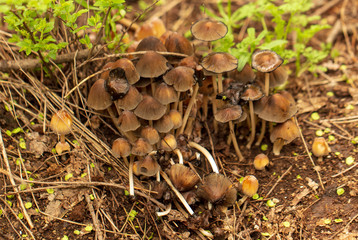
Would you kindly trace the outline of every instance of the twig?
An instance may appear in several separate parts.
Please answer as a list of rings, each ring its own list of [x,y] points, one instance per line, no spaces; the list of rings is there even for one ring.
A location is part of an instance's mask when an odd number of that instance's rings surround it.
[[[331,176],[333,178],[341,175],[349,171],[355,167],[358,166],[358,163],[357,163],[352,166],[336,174]]]
[[[101,230],[100,231],[100,226],[98,222],[98,219],[94,211],[94,210],[91,199],[90,198],[89,194],[85,194],[85,198],[91,215],[94,227],[95,227],[96,235],[98,238],[98,240],[103,240],[103,234]]]
[[[289,173],[292,168],[292,164],[282,175],[276,182],[265,196],[266,199],[270,194],[271,194],[274,189],[283,178],[283,177]]]
[[[341,232],[345,229],[357,218],[358,218],[358,214],[354,216],[344,227],[339,230],[328,239],[334,239],[337,234]]]
[[[307,154],[309,158],[310,159],[315,171],[316,171],[317,174],[322,188],[323,190],[325,189],[319,172],[317,169],[315,164],[314,161],[311,156],[306,142],[304,138],[300,127],[298,123],[298,121],[296,117],[294,117],[295,123],[299,130],[299,133],[302,140],[304,144],[306,151]]]

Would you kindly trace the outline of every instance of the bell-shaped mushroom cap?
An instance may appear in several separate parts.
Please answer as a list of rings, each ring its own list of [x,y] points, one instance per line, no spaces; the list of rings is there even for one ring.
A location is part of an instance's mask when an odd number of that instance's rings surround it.
[[[190,56],[182,59],[179,63],[178,66],[183,66],[191,68],[195,70],[197,67],[199,63],[199,60],[194,54]]]
[[[245,86],[245,90],[244,90],[241,95],[241,99],[247,101],[255,101],[261,99],[263,97],[263,93],[258,85],[252,84],[248,84]]]
[[[190,89],[195,83],[194,74],[194,70],[188,67],[183,66],[179,66],[171,70],[166,74],[163,77],[164,81],[169,85],[173,85],[175,90],[177,91],[184,92]]]
[[[267,155],[260,153],[262,154],[258,154],[254,159],[254,163],[253,163],[256,170],[261,170],[265,169],[265,168],[269,163],[269,159]]]
[[[161,149],[163,149],[165,151],[170,151],[168,152],[175,150],[177,147],[177,142],[175,136],[171,134],[167,134],[161,141]]]
[[[288,77],[288,73],[285,67],[283,66],[279,66],[277,69],[272,72],[269,73],[269,87],[272,88],[277,87],[282,85],[287,81]],[[264,83],[265,81],[265,73],[259,72],[257,74],[257,81]]]
[[[199,93],[200,93],[206,96],[212,95],[214,90],[213,89],[213,85],[212,76],[210,76],[206,77],[202,82],[202,84],[199,88]]]
[[[254,109],[256,114],[258,114],[258,117],[267,121],[280,123],[285,121],[292,117],[297,111],[297,107],[293,98],[291,94],[286,91],[282,91],[281,93],[277,93],[270,96],[266,96],[255,102],[255,106]]]
[[[106,81],[106,88],[108,92],[111,96],[112,100],[116,100],[121,98],[125,96],[126,95],[128,91],[130,86],[125,76],[125,71],[121,68],[115,68],[115,69],[110,70],[108,79]]]
[[[121,157],[126,157],[130,155],[131,151],[131,146],[129,142],[124,138],[118,138],[113,142],[112,149],[113,155],[118,158]]]
[[[152,151],[152,146],[146,139],[142,138],[138,138],[133,144],[131,151],[132,154],[135,155],[140,156],[144,156]]]
[[[87,105],[95,110],[104,110],[106,109],[112,105],[112,101],[111,96],[106,90],[105,86],[106,82],[104,79],[98,79],[92,86],[89,92],[87,103]]]
[[[142,100],[143,98],[142,94],[140,93],[139,92],[136,87],[132,86],[131,85],[127,93],[122,99],[118,99],[117,102],[117,106],[122,109],[127,110],[131,110],[135,109]]]
[[[180,113],[176,110],[171,110],[169,113],[169,115],[173,123],[173,129],[176,129],[182,126],[182,117]]]
[[[199,181],[200,180],[198,176],[190,168],[185,166],[182,164],[174,164],[170,169],[168,173],[169,176],[173,184],[177,189],[179,191],[187,191],[192,189]]]
[[[167,114],[166,113],[163,117],[156,121],[154,121],[154,128],[160,133],[168,133],[172,128],[173,130],[174,125],[172,121],[170,116]]]
[[[160,36],[166,32],[166,29],[164,24],[162,20],[156,17],[155,17],[147,21],[139,28],[137,30],[135,34],[136,39],[139,40],[143,39],[149,36],[154,36],[159,38]]]
[[[141,137],[144,138],[152,145],[158,142],[159,142],[160,138],[158,131],[154,128],[149,126],[147,126],[141,129]]]
[[[127,110],[123,110],[125,111],[122,111],[118,119],[119,128],[124,132],[133,131],[139,128],[140,126],[141,125],[136,116],[133,112]]]
[[[188,40],[183,36],[175,32],[173,32],[167,37],[165,42],[165,46],[168,52],[183,53],[181,54],[191,55],[194,53],[193,48],[189,40]]]
[[[228,178],[221,174],[216,173],[212,173],[204,177],[202,184],[198,188],[197,192],[198,196],[212,203],[219,203],[224,206],[230,206],[234,204],[236,200],[237,196],[237,192],[235,188],[234,189],[231,182]]]
[[[201,66],[207,71],[213,73],[218,74],[231,71],[237,68],[238,62],[238,61],[235,57],[228,53],[220,52],[209,53],[206,57],[203,58],[201,62]]]
[[[314,156],[318,157],[322,157],[328,155],[331,151],[331,150],[326,141],[325,138],[321,137],[316,137],[312,145],[312,151],[314,155]]]
[[[159,101],[152,97],[148,95],[144,95],[142,100],[134,111],[134,114],[139,117],[146,120],[157,120],[161,118],[165,113],[166,111],[166,107],[159,102]]]
[[[242,192],[249,197],[251,197],[256,194],[259,186],[259,183],[256,177],[252,175],[247,175],[249,176],[245,176],[242,182]]]
[[[203,19],[194,23],[191,27],[191,32],[194,37],[199,40],[204,41],[214,41],[223,38],[227,33],[228,29],[226,25],[222,22],[208,19]]]
[[[228,77],[233,79],[237,82],[241,83],[242,84],[252,83],[255,80],[256,76],[249,64],[245,64],[244,68],[239,72],[236,68],[232,71],[228,72]]]
[[[163,74],[168,70],[167,61],[163,56],[156,52],[152,51],[148,51],[140,58],[136,65],[136,68],[140,76],[146,78],[153,78],[158,77]]]
[[[151,79],[149,78],[141,78],[140,81],[139,81],[132,86],[134,86],[138,88],[144,88],[150,85],[151,83]]]
[[[121,58],[115,62],[113,67],[116,68],[121,68],[124,70],[127,81],[131,84],[133,84],[137,82],[140,78],[139,74],[136,69],[133,63],[129,59],[125,58]]]
[[[106,80],[108,78],[110,70],[115,69],[113,68],[117,68],[113,66],[115,66],[115,62],[110,62],[106,63],[103,67],[103,69],[108,69],[108,70],[104,72],[100,75],[100,79],[104,79]]]
[[[66,110],[62,109],[63,110],[60,110],[52,116],[50,124],[52,130],[56,133],[62,135],[70,134],[72,126],[73,122],[71,117]]]
[[[156,87],[155,91],[154,96],[161,104],[165,105],[178,101],[178,94],[173,87],[169,86],[165,83],[163,82]]]
[[[282,123],[277,124],[273,129],[270,135],[270,139],[273,144],[277,139],[282,139],[284,140],[284,144],[287,144],[291,142],[295,139],[300,136],[299,134],[299,130],[297,126],[292,119],[290,119]]]
[[[283,63],[283,59],[275,52],[271,50],[260,50],[255,52],[254,52],[252,56],[252,67],[258,71],[260,72],[267,73],[274,71],[277,68]]]
[[[215,117],[215,120],[222,123],[226,123],[227,122],[236,120],[240,118],[242,114],[242,109],[240,105],[229,105],[224,108],[219,110],[218,110],[214,117]]]
[[[136,175],[141,175],[148,176],[148,177],[156,175],[159,170],[160,170],[160,166],[155,159],[154,159],[149,155],[147,156],[141,160],[134,163],[133,166],[133,173]]]
[[[136,49],[136,51],[150,51],[165,52],[167,51],[166,47],[163,44],[157,37],[150,36],[141,40]]]

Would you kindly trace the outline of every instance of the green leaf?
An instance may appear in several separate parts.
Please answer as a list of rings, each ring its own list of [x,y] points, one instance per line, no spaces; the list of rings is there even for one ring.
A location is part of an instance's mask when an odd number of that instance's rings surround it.
[[[133,209],[133,211],[132,209],[130,213],[129,214],[129,220],[131,221],[135,220],[134,219],[138,213],[138,212]]]
[[[25,204],[25,208],[28,209],[30,209],[32,207],[32,203],[30,202],[26,202]]]
[[[258,47],[260,49],[268,49],[270,50],[278,46],[280,46],[288,43],[288,41],[286,40],[275,40],[267,43],[265,43]]]

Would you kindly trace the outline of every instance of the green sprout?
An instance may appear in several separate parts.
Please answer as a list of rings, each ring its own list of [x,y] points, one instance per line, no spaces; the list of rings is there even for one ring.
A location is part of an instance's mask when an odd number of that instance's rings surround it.
[[[355,159],[354,157],[350,156],[348,157],[347,157],[345,161],[347,165],[352,165],[354,163]]]
[[[313,112],[311,115],[311,119],[314,120],[319,120],[320,118],[319,114],[317,112]]]
[[[338,188],[337,191],[336,191],[339,196],[343,195],[345,191],[343,188]]]

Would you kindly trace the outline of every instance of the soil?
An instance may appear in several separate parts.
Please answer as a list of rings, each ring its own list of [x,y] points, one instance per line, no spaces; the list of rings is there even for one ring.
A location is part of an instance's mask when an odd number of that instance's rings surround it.
[[[0,99],[4,104],[0,105],[0,123],[4,149],[1,156],[0,171],[0,239],[31,239],[31,234],[37,239],[64,239],[65,234],[70,239],[210,239],[210,234],[216,239],[358,239],[358,189],[357,144],[351,141],[358,135],[358,62],[356,56],[358,49],[357,33],[358,2],[354,2],[352,7],[347,7],[345,1],[336,0],[328,9],[318,0],[309,14],[319,14],[331,25],[344,19],[344,23],[335,34],[332,48],[340,53],[338,57],[329,57],[320,64],[327,67],[327,73],[319,72],[315,75],[307,72],[297,79],[294,75],[295,67],[293,63],[288,64],[291,73],[285,89],[293,95],[299,108],[296,118],[303,136],[284,146],[279,157],[272,154],[272,144],[267,133],[262,143],[268,147],[264,150],[259,146],[254,146],[249,150],[245,148],[246,137],[237,138],[245,160],[238,161],[234,148],[226,143],[229,132],[228,125],[219,124],[220,133],[213,133],[211,109],[207,121],[203,122],[198,119],[192,137],[212,153],[220,168],[220,172],[228,177],[233,183],[233,187],[240,189],[240,178],[247,175],[255,175],[259,181],[258,199],[248,199],[241,204],[242,194],[239,190],[237,203],[226,209],[215,206],[210,212],[202,201],[193,204],[195,215],[190,217],[180,204],[172,203],[172,210],[167,216],[157,217],[155,213],[176,198],[170,190],[164,191],[164,200],[153,200],[155,193],[150,193],[152,178],[140,177],[135,181],[136,191],[143,193],[133,198],[127,195],[128,181],[127,169],[121,161],[110,154],[110,146],[117,136],[113,125],[105,112],[95,114],[73,105],[80,99],[69,98],[68,102],[78,120],[88,131],[78,128],[66,137],[71,144],[72,151],[58,155],[51,152],[59,138],[47,126],[54,109],[50,108],[40,96],[46,96],[46,101],[55,102],[54,96],[61,96],[57,83],[46,77],[36,83],[27,80],[26,84],[20,79],[26,75],[12,71],[0,83],[2,91]],[[175,1],[171,4],[155,6],[138,24],[154,16],[161,17],[169,29],[184,33],[190,28],[191,23],[203,17],[200,7],[201,2]],[[314,156],[308,157],[317,130],[324,131],[323,135],[332,151],[320,161]],[[261,153],[268,154],[270,165],[263,171],[255,170],[252,163],[255,156]],[[190,163],[203,176],[211,172],[205,158],[191,158]],[[315,47],[333,35],[332,28],[319,32],[308,44]],[[78,71],[78,79],[82,79],[100,69],[92,63],[82,72]],[[21,194],[16,194],[9,178],[11,174],[18,186],[27,185]],[[32,206],[26,210],[32,223],[32,228],[21,208],[20,197],[24,204],[31,202]],[[169,164],[163,162],[176,155],[168,153],[162,155],[160,163],[165,170]],[[129,14],[128,19],[134,19],[135,13],[140,12],[137,3],[133,3],[133,12]],[[237,129],[237,136],[248,136],[247,128]],[[5,133],[19,127],[25,130],[10,136]],[[209,1],[205,7],[217,11],[215,1]],[[83,93],[92,84],[92,80],[80,88]],[[25,139],[26,149],[19,147],[20,138]],[[351,166],[346,163],[348,156],[356,159]],[[314,121],[310,115],[316,111],[320,118]],[[40,71],[32,71],[28,74],[40,77]],[[36,91],[46,92],[42,86],[48,87],[46,95],[40,95]],[[339,195],[336,190],[343,188],[345,193]],[[234,9],[245,1],[233,4]],[[10,174],[5,162],[9,162]],[[12,101],[16,104],[4,106]],[[70,72],[71,65],[65,71]]]

